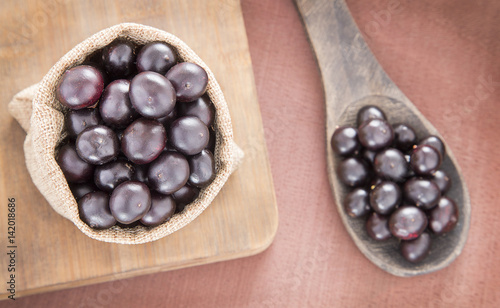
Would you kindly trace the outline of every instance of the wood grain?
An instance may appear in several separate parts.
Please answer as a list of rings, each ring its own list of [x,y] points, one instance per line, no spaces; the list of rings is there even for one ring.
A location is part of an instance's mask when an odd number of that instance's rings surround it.
[[[259,109],[245,30],[239,0],[204,1],[98,1],[60,1],[4,1],[0,12],[3,46],[0,50],[0,73],[7,77],[0,86],[2,95],[0,119],[0,166],[2,173],[0,181],[0,193],[2,204],[0,215],[1,247],[6,247],[5,229],[7,220],[7,197],[16,197],[16,216],[17,268],[16,297],[24,295],[105,281],[248,256],[261,252],[271,244],[277,229],[277,209]],[[14,94],[41,79],[53,63],[78,42],[101,29],[126,21],[147,24],[173,33],[185,41],[212,69],[226,97],[233,120],[235,140],[247,154],[242,165],[230,178],[211,206],[191,224],[166,238],[148,244],[131,246],[98,242],[87,237],[68,221],[54,212],[33,185],[25,167],[22,146],[25,136],[23,130],[7,113],[7,103]],[[0,276],[7,277],[7,256],[2,252]],[[0,298],[6,298],[8,294],[2,287]],[[10,12],[22,12],[15,15]]]
[[[399,252],[399,242],[394,238],[388,241],[378,242],[371,239],[365,232],[365,220],[348,217],[343,208],[343,201],[350,190],[338,180],[335,171],[341,158],[334,154],[330,146],[330,139],[336,127],[355,123],[357,111],[364,105],[376,105],[386,112],[390,123],[405,123],[414,128],[419,139],[431,135],[436,135],[442,138],[440,134],[390,79],[379,64],[364,41],[344,1],[340,0],[331,1],[297,0],[296,4],[300,13],[316,56],[323,81],[326,100],[326,140],[328,171],[329,178],[335,197],[338,212],[349,234],[362,253],[371,261],[382,269],[396,276],[410,277],[434,272],[451,264],[461,252],[466,242],[470,225],[470,197],[460,169],[452,152],[449,147],[441,168],[449,174],[453,184],[452,188],[446,195],[457,202],[460,214],[459,221],[453,231],[443,236],[433,237],[430,254],[419,264],[408,263]]]

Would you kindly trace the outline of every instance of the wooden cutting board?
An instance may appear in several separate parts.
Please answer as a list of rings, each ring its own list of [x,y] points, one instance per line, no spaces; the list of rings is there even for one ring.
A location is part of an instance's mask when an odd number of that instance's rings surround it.
[[[2,1],[0,12],[0,73],[2,77],[0,108],[0,194],[1,198],[0,221],[0,280],[4,281],[0,293],[0,300],[9,296],[4,283],[9,279],[7,248],[8,198],[16,198],[16,297],[66,288],[248,256],[261,252],[271,244],[277,229],[277,208],[250,58],[246,34],[239,0],[206,1],[202,0],[178,1],[70,1],[66,0],[36,1],[11,1]],[[52,65],[72,47],[95,32],[121,22],[137,22],[162,29],[181,37],[209,65],[221,86],[228,102],[233,121],[235,141],[246,152],[244,162],[230,178],[211,206],[191,224],[166,238],[151,243],[134,246],[104,243],[88,238],[70,222],[54,212],[33,184],[25,167],[23,149],[24,131],[7,112],[7,104],[15,93],[40,80]]]

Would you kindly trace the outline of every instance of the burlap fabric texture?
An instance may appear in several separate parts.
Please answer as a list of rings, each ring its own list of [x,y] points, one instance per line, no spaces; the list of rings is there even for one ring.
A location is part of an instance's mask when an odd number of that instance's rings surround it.
[[[101,241],[126,244],[139,244],[154,241],[173,233],[191,222],[208,207],[243,157],[243,152],[234,144],[230,114],[223,94],[212,72],[202,60],[182,41],[174,35],[158,29],[138,24],[123,23],[98,32],[73,48],[52,67],[41,82],[18,93],[9,104],[9,111],[27,132],[24,147],[26,165],[34,183],[55,211],[72,222],[87,236]],[[163,41],[175,47],[180,57],[184,61],[196,63],[206,70],[209,78],[207,92],[216,109],[216,119],[215,123],[216,139],[215,159],[216,163],[216,177],[209,186],[201,190],[199,197],[181,212],[175,215],[167,222],[153,228],[138,226],[126,229],[116,226],[106,230],[94,230],[82,221],[79,216],[77,203],[71,192],[62,172],[55,159],[60,142],[66,138],[64,127],[64,114],[68,110],[55,99],[55,91],[58,81],[66,70],[83,62],[86,57],[107,45],[117,38],[125,38],[139,45],[143,45],[154,41]]]

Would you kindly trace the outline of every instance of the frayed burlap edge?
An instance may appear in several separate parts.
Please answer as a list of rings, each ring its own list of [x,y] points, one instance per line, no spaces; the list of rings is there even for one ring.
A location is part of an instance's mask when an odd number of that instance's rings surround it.
[[[27,167],[34,183],[55,211],[75,224],[83,233],[92,238],[101,241],[126,244],[139,244],[158,240],[180,229],[190,223],[208,207],[223,186],[229,176],[241,162],[244,153],[234,142],[230,114],[223,94],[212,72],[202,60],[182,41],[174,35],[152,27],[130,23],[124,23],[103,30],[95,34],[73,48],[52,67],[41,82],[18,93],[9,104],[9,111],[27,132],[24,148]],[[94,230],[81,220],[78,213],[78,207],[61,170],[55,160],[55,151],[59,143],[65,138],[64,125],[65,108],[55,99],[55,88],[65,70],[81,63],[87,56],[109,44],[117,38],[126,38],[140,45],[155,41],[163,41],[175,47],[183,61],[193,62],[203,67],[207,72],[209,78],[207,92],[216,109],[216,119],[215,123],[216,139],[215,159],[216,163],[216,177],[209,186],[201,190],[199,197],[185,208],[183,212],[175,215],[167,222],[152,229],[141,226],[126,229],[116,226],[106,230]]]

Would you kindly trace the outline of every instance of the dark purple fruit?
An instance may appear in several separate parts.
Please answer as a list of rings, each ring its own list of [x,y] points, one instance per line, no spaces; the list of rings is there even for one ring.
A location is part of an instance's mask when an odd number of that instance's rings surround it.
[[[375,212],[369,216],[366,222],[365,228],[369,236],[373,239],[377,241],[383,241],[388,239],[392,237],[389,227],[388,223],[389,217],[381,215]]]
[[[361,188],[357,188],[352,191],[348,193],[344,201],[344,208],[347,214],[352,217],[361,217],[369,213],[371,208],[369,202],[368,193],[366,189]]]
[[[123,137],[124,131],[120,130],[116,130],[115,133],[117,135],[117,139],[118,139],[120,146],[120,150],[121,148],[121,142]]]
[[[408,165],[403,153],[396,149],[392,148],[388,148],[380,152],[375,156],[374,165],[374,169],[376,173],[379,177],[397,182],[403,182],[408,173]]]
[[[121,144],[121,150],[131,162],[138,164],[145,164],[151,162],[157,158],[163,150],[166,144],[166,132],[164,126],[157,121],[144,118],[140,118],[132,123],[125,129]]]
[[[393,127],[394,133],[394,146],[401,150],[402,151],[406,151],[412,148],[412,146],[416,144],[417,138],[416,134],[412,128],[404,124],[398,124]]]
[[[68,182],[78,183],[82,183],[91,180],[93,176],[94,170],[94,166],[81,159],[78,154],[74,146],[69,144],[66,144],[60,148],[58,155],[56,159],[64,175]]]
[[[119,160],[110,162],[101,166],[96,167],[94,175],[94,181],[98,188],[106,192],[110,192],[123,182],[132,180],[134,173],[134,168],[131,163],[130,163],[125,160]]]
[[[150,227],[156,226],[161,224],[167,221],[174,215],[176,208],[176,204],[173,197],[153,192],[151,194],[151,207],[149,211],[141,218],[140,222],[144,225]]]
[[[171,194],[178,190],[187,183],[190,173],[189,164],[185,157],[181,154],[176,152],[164,152],[154,161],[151,164],[148,171],[148,181],[151,188],[163,194]]]
[[[418,238],[411,240],[407,240],[401,241],[400,248],[401,253],[406,260],[413,263],[417,263],[423,260],[428,254],[430,250],[431,244],[431,240],[430,236],[427,232],[423,232]]]
[[[194,101],[201,97],[205,93],[208,82],[208,76],[205,70],[200,66],[196,64],[187,62],[183,62],[174,66],[167,72],[166,77],[172,84],[175,89],[178,102],[189,102]]]
[[[155,119],[159,122],[168,130],[169,130],[171,123],[177,119],[178,118],[177,111],[175,108],[173,111],[166,116],[161,118]]]
[[[80,183],[72,184],[71,183],[70,188],[76,200],[78,200],[88,193],[91,192],[97,191],[99,189],[91,182],[87,182],[85,183]]]
[[[96,108],[84,108],[86,109],[74,110],[69,110],[65,117],[65,122],[66,130],[69,136],[73,138],[76,138],[78,134],[88,127],[91,127],[97,125],[101,122],[101,118],[99,113]]]
[[[171,125],[169,133],[169,141],[175,149],[184,154],[189,155],[194,155],[200,153],[207,146],[209,139],[209,131],[206,125],[201,120],[196,117],[190,116],[182,117],[173,122]]]
[[[429,228],[436,234],[442,234],[451,231],[456,225],[458,221],[459,216],[458,207],[454,201],[446,197],[441,197],[436,207],[430,211],[429,218]]]
[[[386,120],[386,117],[384,112],[379,108],[375,106],[371,105],[368,105],[363,107],[358,111],[357,118],[357,125],[358,127],[363,123],[369,120],[373,119],[377,119]]]
[[[371,190],[373,190],[375,187],[385,181],[381,178],[379,177],[375,177],[373,178],[372,178],[369,185]]]
[[[124,128],[140,116],[135,110],[130,102],[129,93],[130,81],[123,79],[119,80],[115,80],[106,87],[99,103],[99,112],[104,122],[109,126],[120,128]]]
[[[360,143],[358,139],[358,134],[357,129],[349,126],[344,126],[342,127],[338,127],[335,131],[332,137],[331,142],[331,146],[334,152],[340,155],[345,156],[349,156],[353,154],[360,149]]]
[[[162,75],[154,72],[142,72],[135,76],[131,81],[129,94],[132,105],[136,111],[145,117],[152,118],[161,118],[166,116],[173,111],[176,103],[176,93],[170,81]]]
[[[133,71],[135,67],[134,62],[135,61],[134,46],[133,44],[127,41],[115,41],[105,47],[102,52],[102,62],[105,69],[109,76],[115,79],[124,78],[130,75]]]
[[[79,156],[87,162],[96,165],[102,165],[116,158],[119,153],[119,144],[117,136],[108,126],[98,125],[86,129],[78,135],[76,142],[76,149]]]
[[[212,153],[209,150],[205,149],[200,152],[200,153],[193,156],[188,159],[189,162],[190,174],[188,182],[191,186],[201,188],[205,187],[210,184],[215,177],[215,161]]]
[[[125,224],[130,224],[142,218],[149,210],[151,206],[151,196],[149,188],[144,183],[133,181],[128,181],[122,183],[113,190],[109,202],[109,206],[112,214],[118,222]]]
[[[213,153],[215,153],[216,135],[215,131],[211,128],[209,128],[209,141],[206,147],[206,149],[210,150]]]
[[[425,210],[428,210],[436,206],[442,194],[436,184],[431,181],[426,179],[416,178],[412,178],[407,181],[404,185],[404,195],[405,199],[410,203],[415,205]]]
[[[403,240],[409,240],[417,238],[424,231],[427,226],[428,221],[426,216],[424,212],[420,209],[414,206],[402,206],[395,210],[389,219],[389,228],[392,234],[396,237]]]
[[[140,51],[137,57],[137,68],[139,72],[148,71],[152,71],[164,75],[166,74],[168,70],[178,62],[177,54],[174,48],[167,44],[162,42],[151,42],[144,46]]]
[[[178,104],[179,116],[195,116],[199,118],[205,125],[209,127],[213,124],[215,117],[215,108],[207,95],[203,95],[203,96],[194,101],[190,102],[186,102]]]
[[[172,195],[177,203],[177,208],[179,212],[179,210],[180,206],[185,207],[183,206],[189,204],[192,202],[197,198],[199,194],[199,190],[198,188],[187,185],[185,185],[178,190],[173,193]]]
[[[108,194],[101,191],[97,191],[88,193],[81,198],[78,203],[79,213],[81,220],[92,228],[97,229],[106,229],[111,227],[116,224],[116,220],[111,213],[108,203],[109,199]]]
[[[425,145],[419,145],[412,151],[410,159],[410,164],[412,169],[416,174],[423,175],[429,175],[437,171],[441,164],[441,156],[437,150],[431,146]]]
[[[372,151],[365,149],[363,149],[361,155],[362,159],[363,157],[367,163],[372,164],[373,164],[375,160],[375,156],[377,155],[377,152]]]
[[[368,183],[370,176],[369,169],[366,163],[362,160],[355,158],[347,158],[339,164],[338,171],[337,171],[340,181],[349,186],[352,187],[362,186]]]
[[[445,146],[443,142],[439,137],[432,135],[425,138],[419,142],[419,145],[427,145],[431,146],[437,150],[441,155],[441,156],[444,160],[446,151]]]
[[[147,186],[148,184],[148,173],[149,165],[147,164],[143,164],[145,165],[134,165],[135,173],[134,171],[133,179],[134,181],[138,181],[146,184]]]
[[[370,191],[369,200],[370,206],[378,213],[382,215],[386,215],[391,213],[402,201],[402,193],[399,187],[395,182],[385,181],[377,185],[376,185],[374,189]]]
[[[362,145],[369,150],[375,151],[379,150],[388,146],[392,143],[394,136],[393,130],[390,124],[384,120],[376,118],[364,122],[359,126],[358,133],[359,139]]]
[[[432,176],[431,181],[435,183],[437,185],[441,192],[443,194],[447,192],[451,186],[451,179],[447,174],[446,172],[442,170],[437,170],[439,171],[434,172]]]
[[[99,100],[104,88],[104,80],[100,71],[94,67],[86,65],[79,65],[68,70],[64,73],[56,89],[56,96],[57,100],[70,109],[82,109],[94,105]]]

